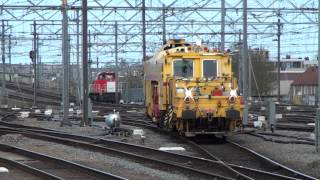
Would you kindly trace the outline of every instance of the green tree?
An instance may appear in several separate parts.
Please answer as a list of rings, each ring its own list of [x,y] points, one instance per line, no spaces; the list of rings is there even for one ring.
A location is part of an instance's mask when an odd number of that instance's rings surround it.
[[[260,96],[270,95],[273,90],[274,90],[276,83],[276,75],[275,70],[276,70],[275,66],[273,62],[268,61],[268,51],[261,49],[250,49],[249,52],[249,58],[251,61],[252,68],[251,73],[251,88],[252,96],[257,96],[262,95]],[[234,52],[232,58],[233,58],[232,69],[233,67],[234,76],[239,80],[240,73],[239,62],[241,63],[241,54],[238,52]]]

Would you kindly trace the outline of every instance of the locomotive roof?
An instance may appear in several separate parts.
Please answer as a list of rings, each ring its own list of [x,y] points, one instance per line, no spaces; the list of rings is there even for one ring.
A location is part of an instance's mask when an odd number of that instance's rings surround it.
[[[192,45],[188,43],[183,39],[172,39],[168,40],[166,44],[165,44],[156,52],[154,56],[149,59],[146,63],[162,63],[162,62],[165,58],[166,57],[170,55],[178,55],[177,53],[181,54],[183,56],[184,52],[189,54],[194,53],[191,55],[210,56],[224,56],[229,54],[224,53],[220,53],[218,49],[210,49],[205,45],[199,45],[201,46],[196,45]]]

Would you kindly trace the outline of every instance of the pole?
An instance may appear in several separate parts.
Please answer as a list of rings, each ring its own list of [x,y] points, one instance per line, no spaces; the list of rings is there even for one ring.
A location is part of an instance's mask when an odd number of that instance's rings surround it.
[[[142,39],[143,43],[142,41],[143,57],[143,62],[147,61],[146,60],[146,34],[145,19],[145,0],[142,0]]]
[[[4,39],[5,33],[5,29],[4,20],[2,20],[2,36],[1,40],[2,44],[1,48],[2,52],[2,99],[3,97],[2,102],[3,100],[2,105],[6,105],[7,104],[6,93],[5,71],[5,37]]]
[[[277,64],[278,62],[277,71],[277,84],[278,82],[277,100],[280,101],[280,44],[281,28],[280,30],[281,26],[280,19],[278,19],[277,28],[278,29],[277,32]]]
[[[37,57],[36,60],[37,60],[36,63],[37,69],[36,67],[37,71],[37,76],[36,83],[38,89],[40,87],[39,82],[41,78],[40,73],[40,66],[41,64],[39,62],[39,50],[40,52],[39,43],[39,35],[37,35],[36,38],[36,48],[37,46],[36,57]]]
[[[89,48],[88,53],[89,57],[88,66],[88,79],[89,83],[92,82],[92,71],[91,67],[92,69],[91,65],[92,66],[91,51],[91,33],[89,29],[89,35],[88,33],[89,41],[88,46]],[[89,109],[89,116],[90,114],[90,107]],[[90,105],[90,100],[89,103]]]
[[[320,142],[319,134],[320,128],[319,130],[320,126],[320,108],[317,108],[316,112],[315,125],[315,146],[316,152],[319,152],[319,142],[320,144],[319,140]]]
[[[33,106],[37,107],[37,84],[36,86],[37,78],[37,55],[36,57],[37,53],[37,48],[36,35],[37,37],[36,26],[37,26],[36,21],[33,21],[33,29],[34,27],[33,32],[33,58],[34,74],[34,78],[33,83],[34,89]]]
[[[77,98],[78,102],[77,102],[80,107],[81,105],[81,101],[82,97],[81,96],[82,88],[81,84],[82,80],[80,70],[80,42],[79,44],[80,38],[80,29],[79,16],[80,18],[79,13],[79,9],[76,10],[77,21],[76,19],[77,27],[76,33],[77,31],[76,46],[77,46],[76,51],[77,69],[76,67],[77,71],[77,82],[78,80],[77,87],[77,93],[78,91],[77,96],[78,94]]]
[[[89,121],[88,123],[88,55],[87,28],[88,23],[87,22],[87,0],[82,0],[82,63],[83,67],[82,71],[83,83],[83,110],[83,117],[81,122],[81,126],[85,126],[88,125]]]
[[[249,49],[248,56],[248,99],[251,100],[252,92],[252,67],[251,54],[253,54],[253,50]]]
[[[68,57],[68,61],[69,73],[68,72],[69,76],[69,89],[73,88],[71,87],[70,86],[70,81],[73,82],[74,82],[73,64],[70,63],[71,59],[71,36],[68,32],[68,39],[67,44],[68,48],[66,49],[68,49],[67,53]],[[70,102],[70,98],[69,96],[69,100]]]
[[[115,22],[115,64],[116,68],[115,77],[115,93],[116,91],[115,98],[115,102],[117,105],[119,101],[118,92],[118,72],[119,74],[118,70],[119,72],[118,65],[118,25],[116,20]]]
[[[224,52],[225,48],[225,16],[226,12],[225,7],[225,0],[221,0],[221,44],[220,48],[221,47],[220,51],[223,52]]]
[[[317,58],[318,62],[318,84],[317,97],[317,101],[318,105],[315,122],[315,142],[316,152],[320,151],[319,150],[319,146],[320,140],[319,135],[320,127],[320,69],[319,71],[320,65],[320,18],[320,0],[318,0],[318,54]]]
[[[269,101],[269,109],[268,107],[269,112],[268,123],[268,129],[269,127],[272,132],[274,131],[275,116],[276,116],[275,104],[273,100],[271,98]]]
[[[68,31],[68,27],[67,4],[67,0],[63,0],[62,9],[62,13],[63,17],[62,22],[62,35],[63,33],[62,40],[62,48],[63,68],[63,119],[60,125],[62,126],[67,125],[71,126],[71,123],[69,119],[69,54],[68,56],[69,50],[69,45],[68,47],[69,40]]]
[[[166,16],[165,18],[166,14],[165,4],[163,4],[162,13],[162,27],[163,31],[162,34],[163,44],[166,44]]]
[[[238,46],[239,50],[238,57],[238,88],[241,94],[243,94],[243,80],[242,76],[243,74],[242,67],[243,69],[242,65],[243,67],[242,58],[242,52],[243,46],[242,48],[241,30],[239,30],[238,43],[239,41]]]
[[[317,96],[316,100],[317,100],[318,107],[320,108],[320,68],[319,70],[320,66],[320,18],[319,20],[320,16],[320,0],[318,0],[318,54],[317,58],[318,62],[318,83]]]
[[[88,43],[89,49],[89,53],[88,51],[89,57],[89,65],[90,63],[89,70],[91,67],[92,62],[91,55],[91,33],[89,29],[89,36],[88,34],[89,40],[89,45]],[[90,77],[89,80],[91,79]]]
[[[12,48],[11,41],[11,35],[9,35],[9,48],[8,46],[9,50],[9,69],[10,67],[9,74],[9,81],[12,82],[12,78],[11,73],[13,72],[12,69],[12,64],[10,63],[12,63],[11,59],[12,61],[11,56],[12,58],[11,52],[12,54],[11,49]]]
[[[98,68],[99,70],[99,57],[96,57],[96,69],[97,67],[96,72],[98,73],[99,72]]]
[[[247,35],[247,0],[243,0],[243,49],[242,53],[243,69],[243,86],[244,106],[243,120],[243,124],[245,127],[248,123],[248,83],[247,85],[248,79],[248,54]]]

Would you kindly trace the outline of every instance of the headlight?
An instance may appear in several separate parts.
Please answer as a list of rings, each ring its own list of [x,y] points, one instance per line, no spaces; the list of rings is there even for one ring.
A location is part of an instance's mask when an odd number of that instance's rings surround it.
[[[184,100],[186,101],[186,99],[190,99],[189,98],[193,100],[193,96],[192,92],[194,88],[188,89],[189,88],[185,88],[185,96]]]
[[[230,92],[230,97],[237,97],[238,96],[237,93],[237,89],[233,89],[235,90],[231,89]]]
[[[237,89],[231,89],[230,91],[230,95],[228,99],[229,103],[234,104],[236,100],[237,96],[238,97],[237,93]]]

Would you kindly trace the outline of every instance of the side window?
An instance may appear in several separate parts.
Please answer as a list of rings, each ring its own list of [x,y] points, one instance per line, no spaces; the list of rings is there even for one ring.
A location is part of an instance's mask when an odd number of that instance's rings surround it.
[[[193,60],[191,59],[184,59],[182,60],[175,60],[173,64],[173,70],[174,76],[188,78],[193,77]]]
[[[218,77],[217,76],[217,61],[213,60],[203,60],[203,77],[212,78]]]

